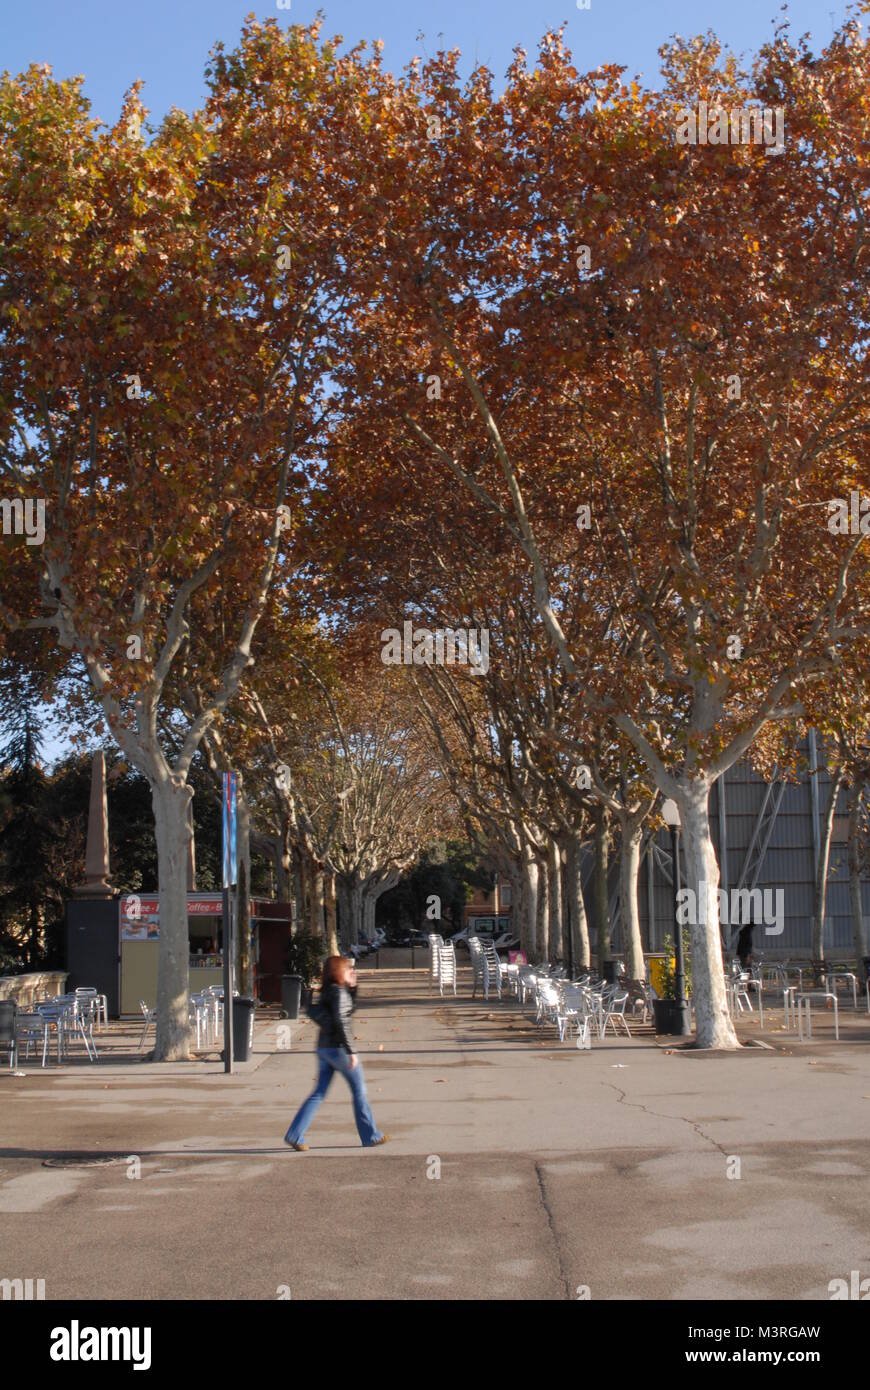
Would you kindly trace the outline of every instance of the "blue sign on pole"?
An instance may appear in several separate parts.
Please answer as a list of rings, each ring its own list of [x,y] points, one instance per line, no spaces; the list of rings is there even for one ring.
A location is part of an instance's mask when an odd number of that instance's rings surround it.
[[[223,818],[223,889],[236,886],[237,881],[237,774],[233,772],[223,774]]]

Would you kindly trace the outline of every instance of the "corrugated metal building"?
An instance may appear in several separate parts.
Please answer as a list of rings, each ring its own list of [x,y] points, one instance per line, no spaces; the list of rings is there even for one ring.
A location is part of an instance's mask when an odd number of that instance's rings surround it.
[[[810,957],[815,868],[830,778],[826,769],[795,782],[766,782],[747,762],[735,765],[724,777],[724,825],[720,784],[715,785],[710,800],[712,831],[719,861],[722,889],[754,888],[784,892],[784,928],[781,934],[768,934],[759,925],[754,932],[753,948],[769,958]],[[674,929],[674,890],[671,877],[671,838],[666,828],[658,833],[643,858],[637,887],[644,947],[655,952]],[[841,790],[836,809],[828,879],[825,930],[825,954],[831,958],[855,956],[849,897],[847,850],[848,817],[844,794]],[[617,922],[613,935],[613,950],[621,949],[618,903],[618,864],[612,864],[610,877],[612,918]],[[862,883],[865,931],[870,939],[870,878]],[[685,869],[681,863],[680,883],[685,881]],[[824,760],[820,752],[816,765]]]

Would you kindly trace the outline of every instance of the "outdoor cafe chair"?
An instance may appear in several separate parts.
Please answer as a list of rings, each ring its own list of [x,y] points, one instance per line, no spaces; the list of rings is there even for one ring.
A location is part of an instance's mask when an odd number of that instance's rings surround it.
[[[558,1028],[558,1012],[560,1005],[560,992],[555,982],[545,979],[539,982],[537,990],[537,1005],[536,1022],[540,1025],[553,1022]]]
[[[567,985],[561,990],[557,1015],[560,1041],[564,1041],[569,1026],[573,1024],[577,1031],[577,1047],[590,1048],[590,1026],[592,1015],[583,989],[577,985]]]
[[[598,1033],[600,1038],[603,1017],[610,999],[610,994],[605,992],[606,987],[599,982],[592,985],[587,985],[583,987],[588,1012],[592,1014],[595,1020]]]
[[[630,1029],[625,1014],[625,1009],[628,998],[628,992],[626,991],[620,994],[612,996],[606,1004],[600,1026],[600,1036],[604,1037],[608,1022],[613,1024],[614,1033],[618,1032],[615,1024],[620,1021],[628,1036],[631,1037]]]
[[[98,1053],[94,1037],[94,1028],[98,1015],[98,1005],[95,991],[94,995],[83,998],[76,997],[72,1002],[70,1011],[72,1018],[72,1026],[74,1033],[79,1033],[84,1042],[89,1061],[98,1061]]]
[[[507,993],[516,997],[518,990],[518,978],[520,966],[514,963],[503,964],[501,968],[502,984]]]
[[[854,973],[842,970],[832,970],[825,975],[825,986],[827,991],[836,993],[839,984],[844,981],[851,989],[853,997],[853,1006],[856,1012],[858,1008],[857,989],[857,977]]]
[[[784,1024],[787,1032],[797,1027],[796,1006],[796,995],[798,991],[798,985],[786,985],[783,989]]]
[[[641,1015],[641,1023],[645,1024],[653,1017],[652,998],[652,992],[650,984],[645,981],[640,981],[637,985],[635,994],[631,1001],[632,1013],[636,1015],[639,1011]]]
[[[42,1066],[45,1066],[46,1061],[50,1030],[41,1014],[37,1013],[18,1013],[16,1020],[16,1054],[21,1061],[21,1048],[24,1047],[24,1060],[28,1060],[31,1046],[35,1044],[42,1045]]]
[[[216,997],[211,988],[207,987],[200,992],[199,996],[205,1024],[206,1045],[216,1042],[220,1030],[221,1014],[222,1005],[220,1000]]]
[[[189,1021],[195,1025],[196,1031],[196,1050],[202,1050],[202,1036],[204,1031],[207,1045],[209,1040],[209,1007],[201,994],[190,995],[189,1006]]]
[[[428,938],[430,953],[430,991],[438,983],[439,973],[440,957],[439,953],[444,944],[443,938],[439,934],[433,933],[429,933]]]
[[[439,958],[438,975],[439,993],[443,997],[445,985],[452,988],[454,996],[456,995],[456,961],[455,948],[452,941],[436,949]]]
[[[224,1021],[224,1003],[223,990],[216,987],[207,988],[203,993],[212,999],[213,1003],[214,1036],[216,1038],[223,1033]]]
[[[55,1030],[57,1042],[57,1062],[61,1062],[65,1044],[71,1031],[75,1028],[74,1016],[74,1006],[68,998],[62,997],[49,1003],[44,1003],[37,1006],[36,1013],[42,1018],[44,1025],[44,1042],[43,1067],[45,1063],[51,1030]]]
[[[582,1004],[582,1010],[578,1022],[578,1035],[576,1044],[578,1048],[583,1047],[587,1050],[591,1048],[591,1031],[594,1024],[600,1039],[601,1035],[601,1017],[600,1002],[584,987],[581,992]]]
[[[766,985],[782,991],[788,984],[787,969],[787,963],[769,962],[771,963],[761,963],[753,968],[753,975],[760,981],[762,988]]]
[[[143,1028],[138,1045],[137,1051],[141,1051],[143,1047],[148,1027],[155,1022],[156,1010],[150,1009],[147,1005],[144,1000],[140,999],[139,1003],[142,1016],[144,1020]]]
[[[97,1048],[93,1036],[93,1030],[97,1015],[96,991],[82,995],[75,991],[48,1000],[38,1005],[36,1010],[46,1023],[46,1038],[50,1035],[51,1027],[56,1029],[58,1041],[58,1062],[73,1039],[80,1036],[84,1043],[89,1062],[98,1060]]]
[[[523,1008],[527,997],[534,997],[536,975],[534,968],[527,966],[521,966],[518,971],[517,978],[517,1000]]]
[[[489,999],[490,990],[494,988],[500,1001],[502,996],[502,965],[494,947],[491,943],[483,947],[483,982],[484,998]]]
[[[473,985],[472,998],[476,997],[478,986],[484,989],[484,951],[482,943],[477,936],[468,937],[468,943],[473,975],[472,981]]]
[[[838,1013],[838,1000],[836,994],[825,990],[810,990],[803,992],[798,992],[796,996],[796,1002],[798,1021],[799,1040],[803,1041],[804,1036],[803,1017],[803,1009],[806,1008],[806,1034],[807,1040],[811,1040],[812,1036],[811,1023],[811,1002],[823,1002],[832,1001],[834,1010],[835,1039],[839,1042]]]
[[[749,977],[748,972],[742,972],[737,976],[726,982],[727,992],[728,992],[732,1016],[736,1008],[742,1013],[744,1009],[744,1002],[750,1012],[754,1012],[749,992]]]
[[[215,1040],[223,1031],[224,995],[223,988],[219,986],[209,986],[202,990],[203,997],[211,1001],[214,1036]]]
[[[95,1004],[96,1013],[95,1022],[99,1030],[107,1026],[107,998],[105,994],[99,993],[95,987],[78,987],[75,991],[75,998],[85,1000],[92,999]]]

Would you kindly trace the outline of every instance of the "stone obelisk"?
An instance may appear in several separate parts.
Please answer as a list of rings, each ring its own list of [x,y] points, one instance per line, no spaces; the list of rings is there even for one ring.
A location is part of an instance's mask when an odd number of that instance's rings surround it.
[[[93,757],[87,838],[85,876],[84,883],[72,889],[74,896],[96,899],[106,899],[116,897],[117,891],[110,882],[105,756],[101,749]]]

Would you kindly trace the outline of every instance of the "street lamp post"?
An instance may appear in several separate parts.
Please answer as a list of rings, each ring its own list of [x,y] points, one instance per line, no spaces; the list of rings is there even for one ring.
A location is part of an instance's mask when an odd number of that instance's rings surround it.
[[[670,830],[672,843],[675,937],[674,1001],[677,1017],[675,1033],[683,1037],[690,1033],[690,1024],[688,1004],[685,988],[685,969],[682,930],[678,912],[677,897],[679,886],[679,846],[678,835],[680,824],[679,810],[675,801],[667,798],[662,807],[662,815]]]

